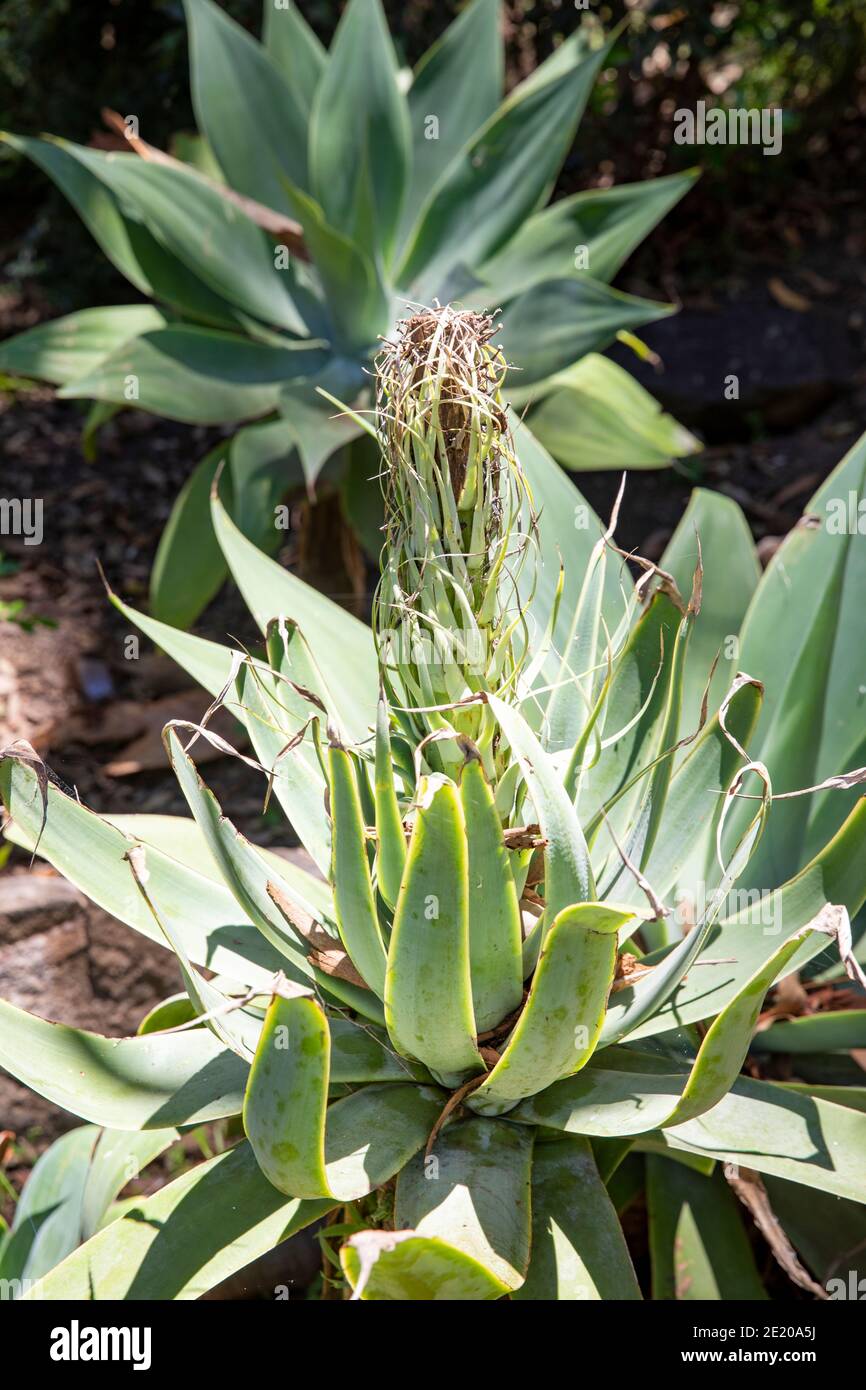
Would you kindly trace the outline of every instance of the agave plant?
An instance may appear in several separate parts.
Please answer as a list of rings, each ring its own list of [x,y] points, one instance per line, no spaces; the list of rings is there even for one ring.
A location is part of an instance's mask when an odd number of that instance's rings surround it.
[[[7,144],[36,162],[70,199],[105,254],[148,303],[88,309],[28,331],[1,345],[0,369],[58,383],[61,396],[95,401],[86,434],[127,404],[180,421],[213,424],[253,421],[199,463],[176,503],[155,565],[151,597],[154,616],[182,626],[191,622],[226,577],[224,558],[210,527],[208,493],[216,468],[227,464],[226,505],[246,535],[273,552],[283,536],[274,511],[292,484],[312,486],[329,458],[353,520],[378,550],[374,460],[354,420],[334,410],[332,395],[370,409],[370,363],[406,301],[459,300],[468,308],[504,308],[503,346],[513,367],[510,400],[536,404],[537,431],[567,467],[658,467],[698,446],[623,370],[597,353],[615,339],[673,310],[611,289],[610,282],[633,249],[688,189],[693,174],[583,193],[544,208],[611,43],[578,31],[505,100],[499,0],[473,0],[410,74],[400,72],[379,0],[350,0],[327,52],[293,4],[265,0],[261,44],[209,0],[184,0],[190,36],[191,89],[201,137],[178,146],[190,163],[165,154],[144,140],[133,116],[111,118],[129,143],[128,152],[109,153],[56,138],[5,135]]]
[[[213,700],[198,724],[168,724],[165,745],[192,817],[98,816],[60,789],[26,745],[5,750],[0,769],[9,838],[41,855],[109,912],[176,953],[186,991],[151,1012],[136,1037],[110,1040],[0,1005],[0,1061],[14,1075],[89,1123],[44,1158],[0,1255],[1,1277],[32,1281],[31,1298],[195,1298],[287,1237],[336,1211],[346,1283],[359,1299],[635,1299],[641,1294],[617,1211],[646,1187],[656,1295],[685,1296],[764,1298],[765,1292],[723,1172],[783,1212],[785,1229],[820,1279],[830,1262],[826,1230],[864,1226],[864,1089],[827,1076],[784,1083],[740,1074],[768,989],[798,970],[862,982],[850,924],[866,898],[866,809],[846,756],[864,742],[855,701],[863,538],[819,523],[864,480],[866,439],[839,466],[759,584],[750,535],[733,502],[698,493],[660,568],[643,561],[637,584],[605,529],[531,434],[498,406],[501,376],[487,321],[446,309],[411,317],[387,346],[380,367],[380,436],[389,521],[375,634],[255,549],[213,493],[214,530],[263,635],[261,652],[231,651],[114,604],[208,688]],[[233,710],[250,740],[242,756],[278,799],[320,875],[244,838],[201,779],[191,754],[208,729],[218,703]],[[130,1176],[194,1125],[242,1118],[244,1138],[146,1198],[112,1202]],[[429,618],[455,636],[452,658],[426,699],[417,642]],[[808,1052],[814,1017],[761,1031],[762,1050]],[[863,1044],[863,1009],[828,1016],[838,1051]],[[466,663],[462,636],[480,626],[493,634],[484,661]],[[396,615],[410,629],[409,656],[383,641]],[[778,1233],[788,1271],[823,1293]],[[741,650],[707,658],[739,632]]]

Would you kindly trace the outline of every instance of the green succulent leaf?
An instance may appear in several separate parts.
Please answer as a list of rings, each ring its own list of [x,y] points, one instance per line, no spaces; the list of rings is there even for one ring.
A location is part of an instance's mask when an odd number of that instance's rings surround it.
[[[388,1233],[373,1231],[355,1235],[341,1248],[340,1257],[343,1271],[355,1291],[353,1297],[368,1301],[483,1301],[501,1297],[502,1285],[485,1267],[462,1251],[437,1238],[417,1236],[413,1231]]]
[[[532,1166],[532,1137],[529,1131],[503,1121],[475,1117],[447,1125],[437,1137],[428,1159],[420,1154],[402,1170],[398,1179],[395,1212],[396,1226],[413,1229],[418,1235],[443,1240],[478,1262],[498,1282],[500,1294],[515,1290],[523,1282],[530,1258],[530,1181]]]
[[[207,138],[229,183],[238,191],[278,210],[287,206],[281,183],[282,175],[306,187],[308,108],[299,94],[298,85],[287,80],[267,51],[225,12],[209,0],[184,0],[190,39],[191,82],[193,102],[199,127]],[[288,22],[280,15],[281,24]]]
[[[172,325],[148,332],[116,349],[89,371],[63,387],[58,394],[69,399],[91,398],[136,407],[187,423],[217,424],[265,415],[276,408],[282,387],[293,377],[306,376],[323,366],[325,359],[321,349],[307,346],[305,339],[279,347],[232,334],[196,326]]]
[[[592,1301],[603,1299],[634,1301],[641,1297],[628,1249],[615,1211],[599,1173],[588,1141],[578,1135],[568,1135],[555,1142],[537,1142],[534,1149],[532,1177],[532,1253],[526,1280],[514,1296],[521,1301]]]
[[[165,947],[165,939],[137,886],[126,856],[138,843],[50,783],[47,788],[47,813],[43,822],[43,801],[36,772],[9,755],[0,762],[0,794],[12,822],[5,829],[6,839],[38,853],[103,909],[143,935]],[[149,894],[163,922],[182,943],[190,961],[248,985],[266,987],[284,960],[246,918],[228,889],[154,848],[146,850]]]
[[[600,1034],[616,962],[618,931],[633,914],[600,903],[581,903],[557,913],[545,938],[526,1003],[501,1057],[481,1086],[470,1097],[468,1103],[484,1113],[503,1109],[585,1066],[592,1055]]]
[[[378,701],[375,740],[375,760],[374,789],[376,832],[376,866],[377,888],[386,904],[393,909],[396,904],[406,860],[406,837],[396,791],[388,709],[384,694],[380,693]]]
[[[674,457],[689,455],[701,448],[699,441],[660,408],[659,404],[628,373],[609,359],[590,352],[544,383],[544,396],[531,415],[531,427],[538,440],[563,466],[578,471],[589,469],[652,469],[666,467]],[[519,390],[523,378],[517,378]]]
[[[276,525],[276,508],[289,489],[303,484],[303,471],[290,432],[281,419],[241,428],[231,440],[207,454],[195,468],[177,498],[157,550],[150,582],[150,609],[154,617],[182,628],[189,626],[219,590],[229,571],[213,529],[210,511],[210,495],[221,466],[223,495],[230,497],[230,510],[240,529],[258,548],[272,554],[279,546],[283,533]]]
[[[697,1118],[663,1130],[666,1147],[706,1158],[742,1165],[861,1202],[866,1201],[866,1185],[859,1156],[866,1131],[866,1116],[854,1110],[770,1083],[739,1077],[721,1102]],[[675,1069],[669,1060],[625,1047],[599,1053],[581,1073],[558,1083],[510,1113],[510,1120],[576,1133],[603,1136],[643,1132],[677,1100],[687,1073]]]
[[[718,492],[699,488],[694,490],[689,503],[659,563],[661,568],[672,574],[683,593],[689,591],[699,556],[703,567],[702,609],[696,618],[685,667],[681,729],[683,735],[695,729],[712,662],[718,657],[718,664],[710,686],[708,710],[714,713],[739,670],[753,671],[738,654],[737,636],[761,573],[754,542],[744,515],[737,503]]]
[[[334,1204],[331,1200],[306,1202],[287,1199],[263,1177],[249,1144],[243,1143],[182,1174],[153,1195],[135,1203],[66,1258],[30,1290],[28,1299],[74,1301],[196,1299],[278,1243],[326,1214]]]
[[[368,985],[381,999],[385,993],[386,952],[379,925],[367,853],[364,821],[354,763],[345,748],[332,745],[328,751],[330,806],[333,829],[332,877],[336,917],[340,935],[347,952]]]
[[[790,1054],[846,1051],[853,1049],[866,1049],[866,1009],[848,1009],[843,1011],[812,1015],[775,1023],[757,1034],[752,1044],[753,1052],[792,1053]]]
[[[159,1130],[201,1123],[240,1113],[247,1070],[245,1064],[205,1029],[198,1028],[174,1034],[151,1033],[129,1038],[109,1038],[57,1023],[50,1023],[0,1000],[0,1027],[4,1068],[39,1094],[83,1119],[118,1130]]]
[[[313,190],[333,226],[352,236],[356,236],[359,196],[372,205],[376,239],[385,262],[390,256],[404,199],[410,155],[410,139],[407,103],[398,83],[396,58],[380,0],[350,0],[338,25],[323,75],[318,86],[310,122],[310,159]],[[358,183],[369,179],[369,189],[359,190]]]
[[[576,903],[595,901],[595,886],[585,840],[573,806],[551,761],[520,712],[496,697],[490,697],[490,705],[518,760],[537,814],[542,836],[547,843],[544,849],[546,906],[540,930],[536,928],[534,935],[542,939],[561,910]]]
[[[95,1231],[116,1196],[126,1183],[179,1137],[173,1129],[136,1135],[84,1126],[63,1135],[37,1160],[18,1202],[9,1234],[0,1251],[0,1275],[5,1290],[19,1284],[21,1292],[47,1273]]]
[[[327,1021],[319,1003],[310,995],[284,993],[286,987],[278,985],[267,1011],[252,1066],[244,1102],[244,1128],[263,1173],[274,1186],[291,1196],[313,1198],[333,1195],[329,1189],[325,1165],[325,1127],[330,1065],[330,1038]]]
[[[469,947],[473,1008],[476,1030],[480,1033],[498,1024],[517,1008],[522,998],[522,974],[521,921],[516,888],[492,791],[479,760],[471,757],[460,774],[460,793],[467,835]]]
[[[282,0],[279,5],[272,0],[263,0],[262,41],[266,50],[308,118],[311,111],[316,90],[327,63],[327,52],[292,0]]]
[[[740,664],[767,684],[768,695],[754,748],[769,768],[776,793],[808,787],[863,763],[862,690],[866,684],[866,647],[861,639],[863,587],[866,582],[866,526],[857,500],[862,497],[866,475],[866,439],[861,438],[808,503],[805,516],[774,555],[757,588],[741,631]],[[815,853],[851,810],[858,793],[855,789],[821,797],[828,815],[815,825],[821,836],[808,835],[808,818],[817,797],[802,797],[776,804],[755,881],[772,887],[798,870],[806,854]]]
[[[0,369],[64,385],[97,368],[103,360],[125,344],[145,333],[164,327],[168,320],[153,306],[137,304],[84,310],[46,323],[20,333],[0,344]]]
[[[767,1299],[740,1216],[737,1201],[720,1171],[706,1177],[659,1155],[648,1154],[646,1161],[648,1214],[652,1271],[652,1295],[655,1300],[701,1301],[706,1300],[762,1301]]]
[[[301,632],[312,639],[314,634],[317,664],[332,696],[340,726],[349,737],[361,741],[367,736],[373,720],[378,682],[374,644],[370,630],[356,618],[260,552],[242,533],[230,518],[219,498],[214,495],[212,502],[214,528],[232,574],[262,632],[266,634],[271,620],[281,617],[296,623]],[[351,669],[352,679],[346,680],[346,671]]]
[[[862,799],[835,837],[802,871],[777,890],[737,889],[727,901],[725,915],[711,931],[697,958],[703,962],[697,969],[691,969],[673,993],[656,1003],[629,1035],[635,1040],[716,1015],[763,961],[767,960],[782,937],[789,939],[813,921],[831,904],[843,906],[853,915],[866,900],[866,802]],[[634,1002],[652,991],[658,966],[674,953],[658,952],[648,958],[657,968],[631,989],[622,991],[623,1008],[631,1008]],[[826,948],[826,938],[815,932],[801,942],[785,973],[801,967]],[[752,879],[749,868],[744,880]]]
[[[429,192],[454,159],[498,108],[504,86],[504,58],[500,24],[500,0],[472,0],[424,55],[415,70],[408,96],[409,125],[412,144],[411,174],[402,217],[403,237],[410,233]]]
[[[188,626],[221,588],[227,573],[227,567],[213,531],[210,516],[210,494],[215,478],[228,456],[230,445],[222,442],[197,464],[178,495],[167,524],[161,535],[150,579],[150,609],[155,618],[181,628]]]
[[[43,139],[19,137],[3,132],[2,138],[10,147],[32,159],[53,180],[81,217],[91,234],[113,265],[141,293],[149,295],[194,319],[222,328],[237,326],[237,318],[230,304],[224,300],[195,273],[195,269],[181,263],[119,199],[100,175],[105,172],[104,158],[94,150],[55,138]]]
[[[599,351],[612,343],[619,332],[638,328],[675,312],[675,306],[651,302],[614,290],[586,276],[545,281],[533,286],[504,306],[504,319],[499,338],[506,356],[515,373],[508,386],[508,396],[515,405],[529,404],[546,395],[551,382],[585,354]]]
[[[443,301],[451,297],[447,279],[463,266],[471,267],[491,258],[548,195],[571,141],[607,49],[588,52],[579,37],[574,35],[529,80],[521,84],[449,164],[429,195],[396,278],[413,297],[427,303],[437,293]]]
[[[596,280],[608,284],[641,241],[693,185],[697,171],[689,171],[639,183],[589,190],[559,200],[528,218],[503,248],[476,270],[478,289],[472,288],[475,294],[482,293],[489,304],[498,303],[540,282],[586,271]]]
[[[447,1084],[456,1084],[482,1068],[476,1046],[470,975],[467,849],[465,823],[458,790],[450,780],[435,776],[416,797],[416,813],[389,944],[384,998],[387,1028],[395,1048],[404,1055],[418,1059]]]
[[[292,274],[276,269],[274,255],[263,232],[241,208],[200,175],[183,165],[166,165],[123,154],[82,151],[78,157],[137,215],[158,241],[226,302],[248,315],[302,337],[308,329],[291,292]],[[200,5],[208,0],[193,0]]]

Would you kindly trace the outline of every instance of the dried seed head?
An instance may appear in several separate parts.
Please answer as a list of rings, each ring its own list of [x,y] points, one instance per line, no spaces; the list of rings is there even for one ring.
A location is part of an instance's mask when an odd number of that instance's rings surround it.
[[[420,705],[452,703],[480,690],[502,690],[515,680],[526,650],[517,586],[534,528],[530,494],[516,456],[501,395],[506,366],[502,351],[491,342],[496,328],[488,315],[436,306],[403,319],[377,360],[378,416],[383,462],[386,538],[374,617],[385,676],[399,674],[403,689]],[[399,650],[383,654],[384,642],[398,634]]]

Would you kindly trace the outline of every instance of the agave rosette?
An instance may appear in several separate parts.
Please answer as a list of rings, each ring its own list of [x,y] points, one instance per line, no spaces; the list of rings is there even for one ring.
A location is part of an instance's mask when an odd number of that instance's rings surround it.
[[[527,658],[500,692],[470,687],[452,714],[483,710],[474,737],[404,698],[397,668],[381,695],[374,635],[360,623],[262,554],[233,522],[217,492],[212,523],[232,573],[262,631],[262,651],[251,655],[194,637],[113,602],[243,724],[260,770],[320,874],[248,842],[206,786],[194,765],[195,739],[211,737],[208,725],[168,725],[166,746],[192,817],[98,816],[46,779],[25,748],[7,750],[0,767],[8,836],[39,854],[128,926],[176,951],[187,993],[153,1012],[137,1037],[107,1040],[0,1004],[0,1061],[14,1075],[92,1125],[75,1141],[88,1155],[74,1201],[61,1201],[48,1214],[54,1234],[50,1260],[24,1220],[3,1245],[0,1266],[40,1275],[33,1297],[195,1297],[285,1237],[370,1193],[394,1191],[389,1220],[354,1236],[341,1251],[347,1277],[360,1298],[634,1298],[640,1293],[616,1210],[626,1202],[638,1166],[653,1229],[653,1287],[668,1296],[684,1258],[698,1271],[706,1297],[763,1297],[755,1262],[720,1169],[745,1164],[783,1210],[786,1229],[820,1275],[827,1237],[816,1237],[793,1194],[808,1189],[808,1209],[830,1205],[848,1231],[863,1223],[864,1088],[850,1083],[843,1048],[862,1045],[863,1010],[845,1013],[838,1073],[793,1085],[740,1074],[767,990],[794,970],[819,972],[832,984],[858,971],[847,933],[866,897],[866,807],[857,797],[858,774],[843,776],[863,742],[850,717],[852,662],[863,662],[858,600],[864,541],[856,534],[834,535],[824,518],[834,498],[863,487],[866,440],[835,470],[761,579],[742,513],[730,499],[698,491],[660,566],[646,568],[636,586],[606,530],[524,425],[512,424],[515,455],[538,509],[538,561],[517,578],[525,599]],[[246,1138],[98,1227],[133,1164],[145,1163],[191,1125],[242,1115]],[[773,1025],[755,1041],[763,1049],[808,1053],[815,1018]]]

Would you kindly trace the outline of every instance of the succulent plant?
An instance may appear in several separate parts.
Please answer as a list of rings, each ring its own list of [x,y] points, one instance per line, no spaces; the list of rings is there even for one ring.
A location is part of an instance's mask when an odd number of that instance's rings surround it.
[[[659,467],[699,446],[623,369],[597,353],[616,338],[673,310],[614,290],[609,283],[635,247],[689,188],[693,173],[582,193],[544,208],[611,43],[581,28],[505,99],[499,0],[473,0],[410,74],[401,75],[379,0],[350,0],[327,52],[293,4],[264,0],[261,44],[209,0],[184,0],[190,40],[191,88],[200,136],[177,145],[187,162],[153,147],[133,115],[108,117],[128,149],[117,153],[47,137],[5,135],[6,143],[43,168],[75,206],[104,253],[147,302],[84,310],[20,334],[0,346],[0,369],[57,383],[61,396],[95,401],[86,435],[124,405],[187,422],[214,424],[252,422],[201,460],[177,500],[155,564],[150,602],[155,616],[180,626],[192,622],[226,577],[225,562],[210,526],[208,492],[217,467],[227,464],[226,505],[246,535],[273,552],[284,537],[274,512],[292,486],[312,486],[329,458],[351,516],[366,537],[376,460],[353,418],[335,412],[332,395],[369,410],[371,363],[406,301],[460,300],[465,308],[503,308],[502,343],[513,366],[510,399],[537,406],[537,424],[568,467]],[[570,428],[579,410],[585,426]]]
[[[418,662],[391,662],[384,691],[373,633],[256,550],[212,494],[214,529],[263,636],[262,652],[231,651],[114,604],[203,684],[213,699],[199,724],[169,723],[164,743],[193,817],[97,816],[59,788],[26,745],[6,749],[0,769],[9,838],[39,853],[109,912],[176,953],[186,992],[154,1010],[135,1038],[105,1039],[0,1005],[0,1061],[12,1074],[106,1133],[80,1131],[84,1170],[36,1223],[38,1192],[0,1251],[0,1277],[37,1279],[28,1296],[51,1298],[192,1298],[328,1212],[353,1212],[340,1260],[354,1297],[365,1299],[635,1299],[641,1294],[616,1208],[645,1185],[651,1218],[654,1293],[670,1297],[685,1259],[709,1297],[765,1296],[721,1163],[734,1184],[786,1204],[785,1226],[820,1275],[821,1248],[792,1193],[807,1189],[810,1210],[829,1200],[852,1229],[863,1222],[863,1087],[742,1076],[748,1048],[807,1050],[811,1018],[754,1032],[768,989],[797,970],[863,983],[850,924],[866,898],[866,804],[852,800],[866,773],[838,759],[862,743],[862,726],[847,725],[863,540],[826,525],[832,503],[863,483],[866,439],[840,465],[760,582],[744,518],[727,498],[698,493],[661,566],[642,560],[637,584],[606,529],[528,431],[498,407],[499,370],[484,320],[439,309],[403,324],[381,363],[383,469],[389,519],[382,569],[386,585],[410,561],[424,574],[407,606],[412,621],[507,613],[516,589],[521,622],[504,626],[513,656],[476,675],[457,653],[437,702],[417,700]],[[238,755],[267,781],[321,876],[245,839],[202,780],[192,757],[198,739],[229,747],[208,725],[218,704],[237,715],[251,746]],[[241,1117],[245,1138],[145,1198],[110,1206],[130,1174],[193,1126]],[[835,1015],[839,1047],[859,1045],[863,1009]],[[39,1191],[56,1196],[60,1160],[38,1174]],[[498,565],[506,518],[517,568]],[[785,1268],[816,1286],[788,1244]],[[531,490],[533,564],[521,504]],[[705,659],[741,631],[741,650]],[[491,573],[504,591],[488,604]],[[467,383],[455,361],[478,368]]]

